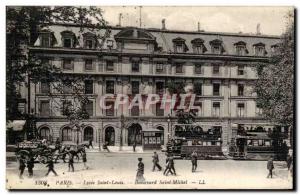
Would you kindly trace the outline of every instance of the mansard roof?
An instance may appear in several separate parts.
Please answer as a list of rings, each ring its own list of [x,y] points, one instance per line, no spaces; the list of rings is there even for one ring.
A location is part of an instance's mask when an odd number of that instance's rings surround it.
[[[255,35],[235,33],[220,33],[206,32],[184,31],[177,31],[154,29],[145,29],[130,27],[108,27],[111,31],[110,35],[106,38],[115,41],[123,40],[127,40],[134,39],[132,40],[154,41],[160,49],[160,53],[175,53],[173,45],[174,44],[173,40],[178,40],[178,38],[185,40],[186,47],[190,49],[185,53],[189,54],[193,54],[193,42],[200,38],[203,40],[203,45],[209,50],[205,53],[210,55],[211,51],[211,47],[210,43],[214,42],[214,40],[221,40],[225,51],[222,55],[236,55],[235,44],[239,42],[243,42],[250,47],[260,45],[265,45],[266,52],[267,51],[271,50],[271,46],[276,44],[280,42],[280,36]],[[77,37],[82,36],[83,33],[90,32],[87,27],[82,33],[79,27],[75,25],[66,25],[56,24],[58,25],[49,26],[49,29],[54,32],[57,42],[53,47],[61,47],[61,32],[66,31],[74,32]],[[104,35],[107,29],[104,28],[99,31],[100,37]],[[248,56],[254,56],[254,50],[249,48]],[[101,40],[99,37],[98,40],[100,43],[107,40]],[[107,49],[104,43],[104,48],[102,49]],[[115,49],[117,44],[114,44]],[[268,52],[269,55],[272,52]]]

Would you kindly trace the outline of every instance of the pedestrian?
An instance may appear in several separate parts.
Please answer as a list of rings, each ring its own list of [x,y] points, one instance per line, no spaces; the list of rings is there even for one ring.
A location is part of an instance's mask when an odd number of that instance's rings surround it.
[[[110,152],[110,150],[108,148],[108,142],[105,142],[103,145],[103,149],[106,150],[108,151],[106,152]]]
[[[72,155],[70,152],[69,157],[68,169],[69,173],[71,168],[73,173],[74,171],[74,167],[73,162],[74,164],[74,160],[73,157],[74,159],[73,153]]]
[[[89,143],[88,148],[90,148],[90,145],[93,149],[93,143],[92,145],[93,140],[91,139],[89,139]]]
[[[193,153],[191,155],[192,168],[192,172],[195,172],[197,168],[197,156],[198,158],[196,151],[193,151]]]
[[[134,141],[133,144],[133,152],[137,151],[136,150],[136,141]]]
[[[28,162],[27,161],[27,166],[30,179],[33,175],[34,162],[34,158],[32,156]]]
[[[154,172],[155,171],[155,167],[157,167],[160,172],[162,169],[162,168],[159,164],[159,157],[157,153],[155,152],[157,151],[154,151],[154,155],[152,156],[153,160],[152,159],[153,163],[153,167],[152,171]]]
[[[171,156],[169,155],[167,155],[166,162],[166,166],[165,170],[163,174],[167,176],[168,176],[168,175],[170,172],[172,176],[174,173],[171,169],[171,165],[170,160]]]
[[[138,158],[139,163],[138,164],[138,168],[136,176],[136,180],[135,183],[141,182],[145,181],[145,179],[143,175],[144,175],[144,163],[142,162],[142,158]]]
[[[46,168],[47,166],[48,168],[48,172],[46,174],[47,177],[51,171],[56,175],[54,176],[58,176],[55,170],[54,169],[54,163],[52,159],[52,157],[49,157],[47,164]]]
[[[291,166],[293,160],[291,155],[288,155],[286,162],[287,162],[287,166],[288,170],[290,170],[290,166]]]
[[[22,179],[23,179],[23,174],[26,167],[25,162],[26,159],[25,158],[23,155],[21,155],[19,161],[19,171],[20,169],[19,178]]]
[[[271,177],[272,179],[274,166],[273,162],[273,158],[272,157],[268,160],[267,164],[267,168],[269,171],[267,178]]]
[[[86,169],[88,169],[89,168],[86,163],[87,161],[87,159],[86,152],[83,152],[82,157],[85,170]]]

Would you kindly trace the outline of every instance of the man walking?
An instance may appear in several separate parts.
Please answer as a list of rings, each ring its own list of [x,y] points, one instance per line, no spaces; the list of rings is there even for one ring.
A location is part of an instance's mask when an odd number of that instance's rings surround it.
[[[93,149],[93,143],[92,145],[93,140],[91,139],[89,139],[89,143],[88,148],[90,148],[90,145]]]
[[[196,151],[193,151],[193,153],[191,155],[192,168],[192,172],[195,172],[197,168],[197,155]]]
[[[69,173],[71,168],[73,173],[74,171],[74,167],[73,162],[74,164],[74,160],[73,157],[74,159],[73,153],[72,155],[70,152],[69,157],[68,169]]]
[[[175,172],[175,176],[176,175],[174,167],[174,164],[173,157],[170,155],[169,154],[166,160],[166,168],[163,174],[167,176],[168,176],[168,175],[170,172],[173,176]],[[174,169],[174,173],[173,171]]]
[[[83,160],[84,168],[87,169],[89,168],[86,163],[87,161],[87,159],[86,152],[83,152],[82,158]]]
[[[269,170],[269,174],[268,174],[267,178],[271,177],[272,178],[274,166],[272,157],[268,160],[267,165],[267,169]]]
[[[108,142],[105,142],[103,145],[103,149],[106,150],[108,151],[106,152],[110,152],[110,150],[108,148]]]
[[[155,171],[155,167],[157,167],[160,172],[162,168],[161,167],[159,164],[159,158],[157,153],[155,152],[157,151],[154,151],[154,155],[152,156],[153,160],[152,159],[153,163],[153,167],[152,171],[154,172]]]
[[[141,182],[145,181],[145,179],[143,175],[144,175],[144,163],[142,162],[142,158],[138,158],[139,163],[138,164],[138,168],[136,176],[136,180],[135,183]]]
[[[27,166],[30,179],[33,175],[34,162],[34,158],[32,156],[28,162],[27,161]]]
[[[136,141],[134,141],[133,144],[133,152],[137,151],[136,150]]]
[[[58,176],[54,169],[54,163],[51,157],[49,157],[49,159],[47,163],[47,166],[45,167],[48,167],[48,173],[47,171],[46,176],[48,176],[51,171],[56,175],[54,176]]]
[[[22,179],[23,179],[23,174],[26,167],[25,163],[25,159],[23,155],[21,155],[19,161],[19,171],[20,169],[19,178]]]

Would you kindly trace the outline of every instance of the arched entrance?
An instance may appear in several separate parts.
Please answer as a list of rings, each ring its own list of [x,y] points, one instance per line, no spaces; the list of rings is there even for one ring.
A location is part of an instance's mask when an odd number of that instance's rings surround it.
[[[85,128],[84,131],[84,141],[94,140],[93,139],[93,128],[89,126]]]
[[[114,146],[115,144],[115,131],[113,127],[107,127],[105,131],[105,142],[107,142],[109,146]]]
[[[142,135],[141,130],[142,132],[142,128],[139,124],[135,123],[131,125],[128,129],[128,145],[131,146],[132,146],[135,141],[136,143],[136,145],[142,145]]]

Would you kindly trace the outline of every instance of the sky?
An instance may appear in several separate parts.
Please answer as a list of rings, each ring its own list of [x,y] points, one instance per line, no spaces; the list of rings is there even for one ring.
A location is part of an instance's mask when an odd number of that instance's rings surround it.
[[[256,27],[259,22],[260,25],[261,33],[269,35],[279,35],[284,32],[287,22],[286,16],[288,12],[294,8],[290,7],[197,7],[189,6],[185,7],[163,6],[156,7],[146,6],[142,6],[141,13],[142,27],[147,28],[161,28],[161,20],[166,19],[166,28],[170,30],[176,30],[197,31],[198,27],[198,22],[200,22],[200,29],[209,32],[256,33]],[[119,14],[122,13],[121,26],[134,26],[139,27],[139,22],[140,10],[139,6],[115,6],[106,7],[102,7],[104,14],[104,18],[108,21],[110,25],[114,26],[119,23]]]

